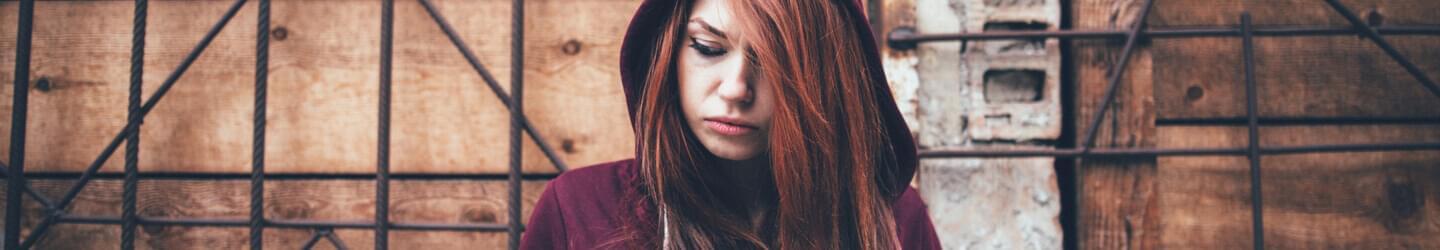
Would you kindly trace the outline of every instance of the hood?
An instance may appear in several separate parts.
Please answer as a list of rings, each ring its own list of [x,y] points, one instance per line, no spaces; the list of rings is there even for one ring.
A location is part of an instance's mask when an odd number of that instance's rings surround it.
[[[626,98],[633,129],[635,114],[646,74],[651,70],[650,60],[654,37],[663,31],[663,25],[671,16],[676,0],[645,0],[639,8],[630,23],[621,48],[620,63],[621,78]],[[861,39],[860,48],[864,53],[868,70],[881,74],[872,74],[878,106],[884,118],[884,123],[891,137],[891,144],[897,156],[897,166],[882,167],[882,171],[889,171],[888,176],[894,177],[890,182],[895,193],[892,201],[906,190],[916,170],[918,163],[916,145],[906,123],[898,109],[884,75],[877,43],[871,39]],[[856,18],[852,21],[860,36],[866,38],[874,37],[859,0],[844,1],[848,12]]]

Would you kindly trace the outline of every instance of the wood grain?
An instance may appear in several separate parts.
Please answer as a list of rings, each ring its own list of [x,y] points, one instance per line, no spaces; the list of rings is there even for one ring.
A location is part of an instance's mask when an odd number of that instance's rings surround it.
[[[508,184],[501,180],[406,180],[392,182],[391,213],[392,221],[418,223],[507,223]],[[266,217],[270,219],[366,221],[374,218],[374,180],[269,180],[266,186]],[[142,180],[138,190],[138,214],[148,217],[188,218],[249,218],[249,180],[199,181],[169,180]],[[140,226],[136,247],[144,249],[239,249],[248,247],[248,227],[227,227]],[[400,249],[504,249],[505,232],[394,231],[391,237],[391,246]],[[51,229],[37,247],[41,249],[92,249],[119,246],[119,225],[85,225],[63,224]],[[116,216],[120,213],[121,180],[99,180],[91,183],[69,209],[71,215]],[[312,234],[312,230],[300,229],[270,228],[266,230],[266,246],[284,249],[298,249]],[[373,246],[373,230],[345,229],[336,232],[348,246],[366,248]],[[532,207],[547,182],[541,181],[526,181],[523,186],[522,211],[524,218],[529,218]],[[49,197],[60,197],[70,185],[68,180],[34,180],[32,186]],[[27,200],[23,226],[28,230],[38,223],[41,212],[37,202]]]
[[[267,169],[273,172],[372,172],[375,166],[378,87],[379,2],[372,1],[281,1],[273,3],[267,148]],[[31,80],[48,79],[50,90],[31,89],[26,171],[77,171],[86,167],[124,124],[133,3],[124,1],[48,1],[37,4]],[[638,1],[631,0],[527,1],[526,44],[526,111],[533,123],[568,164],[575,167],[632,157],[633,143],[616,66],[621,34]],[[392,172],[501,173],[507,169],[509,114],[416,2],[400,1],[396,6],[392,140]],[[197,172],[247,172],[250,165],[254,71],[255,6],[248,3],[144,121],[140,158],[142,171]],[[145,66],[145,92],[153,92],[231,2],[227,1],[154,1],[150,7]],[[510,29],[510,1],[492,0],[476,1],[444,0],[435,4],[504,87],[509,85]],[[526,172],[553,172],[552,166],[527,138],[524,163]],[[0,58],[13,58],[15,22],[0,22]],[[0,19],[13,20],[17,5],[14,1],[0,3]],[[11,82],[14,61],[0,59],[0,80]],[[0,129],[9,129],[10,101],[0,105]],[[122,148],[103,170],[120,172]],[[8,100],[12,93],[0,90],[0,99]]]

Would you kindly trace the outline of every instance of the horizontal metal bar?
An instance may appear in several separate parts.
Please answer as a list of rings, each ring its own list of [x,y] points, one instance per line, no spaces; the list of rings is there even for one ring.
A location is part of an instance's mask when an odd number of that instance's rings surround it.
[[[194,173],[172,172],[140,172],[139,179],[151,180],[248,180],[252,176],[248,173]],[[263,177],[268,180],[375,180],[375,174],[358,173],[267,173]],[[391,174],[391,180],[486,180],[503,181],[509,177],[505,174],[449,174],[427,173],[410,173],[408,174]],[[28,172],[24,175],[28,179],[75,179],[82,173],[76,172]],[[556,178],[559,174],[545,173],[521,175],[523,180],[544,181]],[[123,173],[97,173],[91,178],[98,179],[123,179]]]
[[[892,32],[888,38],[890,43],[911,43],[941,41],[972,40],[999,40],[1055,38],[1070,39],[1125,39],[1126,30],[1046,30],[1044,31],[993,31],[962,33],[917,34],[904,32]],[[1241,33],[1239,27],[1187,27],[1183,28],[1150,28],[1141,32],[1143,36],[1150,38],[1184,38],[1207,37],[1240,37]],[[1343,35],[1360,35],[1360,32],[1351,27],[1299,27],[1275,26],[1254,28],[1254,36],[1320,36]],[[1375,29],[1382,35],[1440,35],[1440,26],[1426,25],[1428,26],[1380,26]]]
[[[1378,125],[1401,124],[1440,124],[1440,117],[1402,117],[1396,116],[1394,117],[1260,117],[1259,121],[1261,126],[1284,126],[1307,125]],[[1205,118],[1160,118],[1156,120],[1156,125],[1187,126],[1223,126],[1230,125],[1243,126],[1248,122],[1246,117],[1209,117]]]
[[[489,232],[505,232],[509,226],[499,223],[455,223],[451,224],[437,223],[395,222],[391,224],[391,229],[413,231],[466,231]],[[174,218],[144,217],[138,217],[138,223],[142,225],[177,226],[222,227],[249,227],[249,218]],[[375,227],[375,222],[367,220],[354,220],[350,221],[336,220],[273,220],[266,220],[265,227],[276,228],[334,228],[357,229],[370,229]],[[60,217],[57,223],[68,224],[88,224],[119,225],[124,222],[120,217],[112,216],[65,215]]]
[[[1239,156],[1246,155],[1248,149],[1242,146],[1232,148],[1092,148],[1087,154],[1078,149],[1013,148],[990,148],[922,150],[918,156],[922,158],[1004,158],[1027,157],[1060,157],[1064,158],[1083,157],[1151,156],[1213,156],[1228,155]],[[1424,143],[1357,144],[1316,145],[1300,146],[1281,146],[1261,147],[1259,152],[1263,155],[1347,152],[1393,151],[1440,150],[1440,142]]]

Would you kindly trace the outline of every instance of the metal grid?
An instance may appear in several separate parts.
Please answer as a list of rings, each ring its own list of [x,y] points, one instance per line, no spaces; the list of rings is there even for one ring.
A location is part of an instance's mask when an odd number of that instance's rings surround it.
[[[378,164],[375,175],[294,175],[264,173],[270,5],[270,0],[258,0],[254,123],[251,180],[250,218],[154,218],[138,216],[135,210],[137,184],[142,177],[137,167],[140,123],[166,94],[248,0],[236,0],[219,20],[142,106],[140,97],[148,0],[136,0],[132,46],[131,79],[127,124],[101,152],[60,200],[54,201],[30,188],[23,173],[24,163],[23,157],[29,77],[30,47],[33,24],[34,0],[25,0],[20,2],[13,121],[9,167],[5,170],[8,184],[4,249],[29,249],[40,240],[53,225],[60,223],[122,225],[121,249],[133,249],[136,225],[249,227],[251,249],[263,249],[263,228],[288,228],[311,229],[315,232],[303,247],[308,250],[324,239],[337,248],[346,249],[346,244],[332,231],[336,229],[374,229],[376,249],[387,249],[390,230],[477,231],[508,232],[509,246],[517,249],[523,228],[521,214],[521,135],[525,131],[559,172],[568,168],[521,111],[523,98],[523,0],[512,0],[512,73],[510,93],[506,92],[429,0],[417,0],[497,97],[510,110],[510,165],[507,175],[509,194],[508,201],[509,223],[440,224],[396,222],[389,219],[389,189],[392,178],[389,167],[389,146],[394,0],[382,0],[379,97]],[[263,193],[265,178],[349,179],[372,179],[376,181],[376,208],[374,221],[356,221],[278,220],[265,218]],[[124,141],[126,146],[122,216],[116,217],[68,215],[66,209],[88,182],[97,177],[99,169]],[[21,242],[19,231],[22,208],[22,192],[41,204],[45,213],[42,219]],[[237,175],[215,174],[152,174],[143,177],[206,180],[243,178]],[[442,178],[477,179],[474,175],[438,175]],[[438,178],[432,175],[409,175],[401,178]]]
[[[315,230],[303,248],[310,249],[323,239],[344,250],[346,246],[333,229],[375,229],[376,249],[386,249],[390,230],[417,230],[509,232],[509,247],[517,249],[521,231],[520,196],[520,146],[522,130],[528,133],[549,160],[562,172],[567,168],[522,112],[523,84],[523,0],[512,0],[512,72],[511,91],[508,95],[429,0],[417,0],[511,114],[509,188],[509,223],[443,224],[393,222],[388,219],[389,182],[394,178],[436,178],[422,175],[393,175],[389,174],[389,135],[391,52],[393,37],[393,0],[382,0],[378,163],[376,175],[290,175],[263,172],[268,59],[269,0],[258,0],[255,118],[251,184],[251,212],[248,219],[224,218],[151,218],[139,216],[134,212],[138,180],[168,178],[194,180],[240,179],[247,175],[139,173],[137,166],[140,123],[247,1],[237,0],[143,105],[140,97],[147,0],[136,0],[132,57],[131,85],[126,125],[84,172],[74,175],[57,175],[51,177],[78,179],[60,201],[52,200],[30,188],[23,173],[30,54],[34,0],[21,0],[19,11],[10,158],[6,175],[8,184],[4,240],[5,249],[30,249],[51,226],[58,223],[122,225],[121,249],[133,249],[136,225],[249,227],[251,249],[262,249],[264,228],[295,228]],[[1082,158],[1087,157],[1245,155],[1250,159],[1253,226],[1256,250],[1264,247],[1260,197],[1259,160],[1262,155],[1369,151],[1440,150],[1440,143],[1357,144],[1268,147],[1258,146],[1259,124],[1433,123],[1440,118],[1305,117],[1258,117],[1253,74],[1253,36],[1295,36],[1362,35],[1374,42],[1434,94],[1440,98],[1440,88],[1380,35],[1440,35],[1440,27],[1371,27],[1336,0],[1325,0],[1354,26],[1350,27],[1252,27],[1248,13],[1241,15],[1241,26],[1181,29],[1146,29],[1145,21],[1155,0],[1147,0],[1139,20],[1128,30],[1074,30],[995,32],[944,34],[916,34],[902,29],[889,35],[888,44],[893,48],[913,48],[917,42],[1016,39],[1126,39],[1118,65],[1112,69],[1099,115],[1092,119],[1079,147],[1072,149],[961,149],[927,150],[920,152],[921,158],[980,157],[1041,157]],[[1247,116],[1240,118],[1158,120],[1159,124],[1246,124],[1249,129],[1249,147],[1240,148],[1092,148],[1098,126],[1113,100],[1128,60],[1140,38],[1174,38],[1234,36],[1243,37]],[[372,221],[266,220],[263,210],[264,179],[376,179],[376,218]],[[91,179],[108,175],[96,173],[123,140],[127,145],[121,217],[76,216],[67,214],[65,209]],[[23,242],[19,237],[23,194],[41,204],[46,215]],[[439,178],[474,179],[466,175],[444,175]]]
[[[1440,87],[1405,56],[1399,53],[1382,35],[1440,35],[1440,26],[1376,27],[1364,22],[1352,11],[1335,0],[1324,1],[1350,23],[1352,27],[1277,27],[1259,28],[1252,26],[1249,11],[1240,14],[1240,26],[1178,29],[1148,29],[1146,22],[1156,0],[1146,0],[1134,25],[1125,31],[1106,30],[1012,31],[942,34],[916,34],[912,29],[899,29],[889,34],[888,43],[892,48],[903,49],[913,48],[920,42],[971,40],[1036,39],[1056,38],[1061,39],[1105,39],[1124,38],[1125,42],[1117,65],[1109,70],[1107,88],[1097,114],[1089,123],[1082,142],[1072,149],[957,149],[923,150],[918,154],[923,158],[972,157],[1051,157],[1068,158],[1142,156],[1192,156],[1245,155],[1249,162],[1253,241],[1254,249],[1264,249],[1263,206],[1261,196],[1260,160],[1263,155],[1376,151],[1440,150],[1440,142],[1319,145],[1276,147],[1263,147],[1259,145],[1259,127],[1260,123],[1305,125],[1316,124],[1386,123],[1433,123],[1440,118],[1294,117],[1259,117],[1254,72],[1253,37],[1258,36],[1301,36],[1360,35],[1371,40],[1434,95],[1440,98]],[[1248,146],[1241,148],[1095,148],[1094,144],[1099,126],[1115,99],[1115,93],[1127,67],[1128,61],[1138,41],[1143,38],[1241,37],[1246,104],[1246,116],[1242,118],[1180,119],[1156,122],[1160,124],[1245,124],[1248,129]]]

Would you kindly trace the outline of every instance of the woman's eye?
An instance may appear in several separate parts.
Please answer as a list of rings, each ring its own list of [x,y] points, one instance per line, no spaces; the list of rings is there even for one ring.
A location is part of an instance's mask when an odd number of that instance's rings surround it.
[[[727,52],[725,49],[708,46],[701,44],[696,38],[691,38],[692,43],[689,47],[693,48],[702,55],[708,57],[714,57],[723,55]]]

